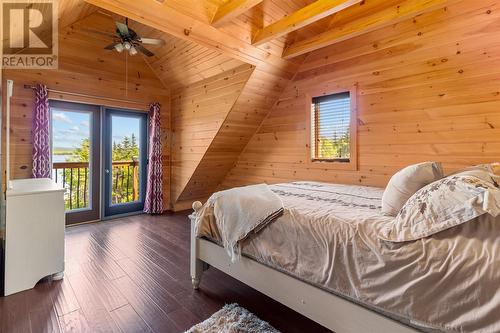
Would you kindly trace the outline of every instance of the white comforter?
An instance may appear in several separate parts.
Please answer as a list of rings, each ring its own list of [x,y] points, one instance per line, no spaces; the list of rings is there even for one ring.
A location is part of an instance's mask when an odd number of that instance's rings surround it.
[[[380,203],[383,189],[358,186],[335,185],[311,182],[298,182],[274,185],[269,188],[282,199],[285,209],[284,214],[257,234],[250,236],[242,242],[242,253],[263,263],[320,287],[419,327],[449,332],[500,332],[500,221],[485,215],[475,220],[424,239],[406,243],[389,243],[378,239],[379,230],[393,219],[380,214]],[[213,215],[208,210],[200,221],[200,235],[219,241]]]

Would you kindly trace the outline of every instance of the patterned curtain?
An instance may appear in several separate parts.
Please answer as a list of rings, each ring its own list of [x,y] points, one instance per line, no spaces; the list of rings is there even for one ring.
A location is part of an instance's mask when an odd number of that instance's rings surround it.
[[[50,140],[49,123],[50,123],[49,106],[47,86],[39,84],[34,88],[35,95],[35,99],[33,115],[32,135],[33,151],[33,157],[32,174],[33,178],[51,178]]]
[[[145,201],[144,212],[152,214],[161,214],[163,211],[163,197],[162,184],[163,180],[162,167],[162,151],[161,144],[160,121],[160,103],[154,103],[150,105],[149,118],[149,158],[148,171],[147,188]]]

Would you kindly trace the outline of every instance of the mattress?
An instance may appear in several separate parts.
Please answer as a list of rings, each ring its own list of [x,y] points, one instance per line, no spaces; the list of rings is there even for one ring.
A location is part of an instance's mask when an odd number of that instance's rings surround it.
[[[380,204],[383,190],[378,188],[310,182],[296,182],[269,186],[282,199],[285,209],[284,214],[259,232],[251,235],[242,242],[242,253],[264,264],[275,268],[295,277],[426,331],[461,332],[500,332],[500,220],[484,215],[477,219],[421,240],[403,243],[392,243],[380,240],[377,235],[393,218],[380,214]],[[203,219],[200,235],[217,241],[218,233],[211,218]]]

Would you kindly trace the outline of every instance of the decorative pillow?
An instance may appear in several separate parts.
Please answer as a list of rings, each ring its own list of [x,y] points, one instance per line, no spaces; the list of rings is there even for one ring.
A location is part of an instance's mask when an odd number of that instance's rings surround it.
[[[394,221],[387,228],[383,230],[379,238],[393,242],[405,242],[420,239],[472,220],[479,216],[487,213],[495,217],[500,214],[500,185],[490,177],[490,181],[486,180],[488,172],[484,171],[480,178],[469,174],[471,170],[462,173],[447,177],[428,185],[420,190],[411,197],[401,210]]]
[[[473,166],[451,174],[452,175],[466,175],[478,177],[487,182],[493,183],[500,183],[500,175],[497,162],[492,164],[481,164]]]
[[[500,176],[500,163],[494,163],[490,165],[493,173],[498,176],[499,174]]]
[[[443,171],[440,163],[436,162],[424,162],[417,164],[411,165],[397,172],[390,180],[383,194],[382,201],[382,213],[386,215],[396,216],[402,207],[413,194],[423,187],[439,179],[443,178]]]

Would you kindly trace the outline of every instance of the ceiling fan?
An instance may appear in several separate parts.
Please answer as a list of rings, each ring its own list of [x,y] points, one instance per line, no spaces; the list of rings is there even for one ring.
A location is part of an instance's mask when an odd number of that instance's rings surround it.
[[[111,44],[105,47],[105,49],[110,50],[115,50],[120,53],[125,50],[132,56],[137,54],[140,52],[149,57],[154,56],[154,54],[143,46],[143,44],[150,45],[159,45],[157,46],[165,45],[165,41],[161,39],[145,38],[141,37],[133,30],[128,26],[128,18],[125,19],[125,24],[120,22],[115,22],[116,26],[116,35],[107,34],[95,31],[90,32],[98,33],[114,38],[114,42]]]

